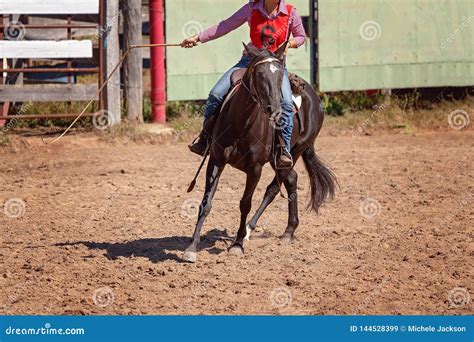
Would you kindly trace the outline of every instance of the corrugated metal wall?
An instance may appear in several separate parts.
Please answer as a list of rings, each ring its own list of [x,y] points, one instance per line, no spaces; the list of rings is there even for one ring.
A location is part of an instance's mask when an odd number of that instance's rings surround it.
[[[209,91],[222,74],[239,60],[243,49],[242,42],[249,42],[248,24],[245,24],[237,30],[218,40],[207,43],[193,49],[167,48],[167,68],[168,100],[183,100],[206,99]],[[168,0],[166,4],[166,33],[168,42],[179,42],[185,37],[196,33],[217,23],[221,20],[228,17],[247,2],[246,0]],[[309,80],[310,64],[310,52],[309,43],[297,50],[291,50],[288,59],[288,68]],[[305,0],[294,0],[290,2],[297,7],[301,16],[309,16],[309,2]]]
[[[474,85],[474,0],[319,0],[319,12],[320,90],[326,91],[424,87],[457,86]]]
[[[319,41],[319,88],[323,91],[358,90],[392,88],[463,86],[474,85],[474,0],[319,0],[319,21],[318,25]],[[171,48],[167,49],[168,100],[204,99],[221,74],[238,61],[242,51],[242,41],[249,42],[247,24],[225,37],[190,50]],[[166,29],[168,42],[181,41],[184,37],[198,32],[227,17],[248,1],[244,0],[168,0],[166,4]],[[291,50],[287,68],[310,80],[310,48],[309,43],[298,50]],[[309,0],[291,0],[302,16],[309,16]]]

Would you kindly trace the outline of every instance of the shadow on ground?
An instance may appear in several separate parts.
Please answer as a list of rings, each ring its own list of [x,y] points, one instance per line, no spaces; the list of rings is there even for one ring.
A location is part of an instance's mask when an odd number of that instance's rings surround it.
[[[57,247],[83,245],[91,249],[106,250],[105,256],[113,261],[119,257],[143,257],[147,258],[154,263],[170,260],[181,262],[180,253],[172,253],[175,252],[183,252],[191,241],[189,237],[177,236],[156,238],[141,239],[133,241],[113,243],[84,241],[60,243],[53,245]],[[220,240],[230,240],[226,230],[213,229],[201,238],[200,249],[205,250],[212,254],[219,254],[225,251],[224,249],[215,247],[216,242]]]

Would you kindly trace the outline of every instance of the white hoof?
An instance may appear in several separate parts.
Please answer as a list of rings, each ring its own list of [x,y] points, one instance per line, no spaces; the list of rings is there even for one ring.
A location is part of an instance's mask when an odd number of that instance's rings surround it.
[[[192,263],[195,263],[197,259],[197,253],[195,252],[189,251],[185,251],[185,252],[182,258],[184,261]]]
[[[239,246],[234,246],[230,248],[228,252],[229,252],[229,254],[240,256],[244,254],[243,249]]]

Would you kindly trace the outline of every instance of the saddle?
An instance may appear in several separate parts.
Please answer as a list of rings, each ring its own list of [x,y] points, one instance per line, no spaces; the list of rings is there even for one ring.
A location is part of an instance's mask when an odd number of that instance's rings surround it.
[[[293,107],[293,111],[299,123],[300,133],[304,130],[302,117],[301,116],[300,109],[302,105],[302,98],[301,94],[305,87],[305,83],[300,77],[293,73],[289,73],[289,78],[292,90]],[[223,104],[221,108],[224,108],[225,104],[230,100],[235,93],[238,88],[247,69],[248,68],[240,68],[231,73],[231,88],[229,92],[226,96]]]

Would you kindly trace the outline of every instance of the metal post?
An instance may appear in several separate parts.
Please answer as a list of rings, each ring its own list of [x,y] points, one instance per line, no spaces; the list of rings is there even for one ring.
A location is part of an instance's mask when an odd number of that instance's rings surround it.
[[[152,121],[158,123],[166,123],[166,87],[165,64],[165,47],[153,47],[151,50],[151,92],[152,114]],[[150,40],[151,44],[161,44],[165,43],[164,24],[164,5],[163,0],[149,0],[150,14]]]
[[[311,41],[310,39],[311,71],[311,83],[317,90],[319,87],[319,40],[318,33],[319,15],[318,0],[311,0],[310,3],[310,35]]]

